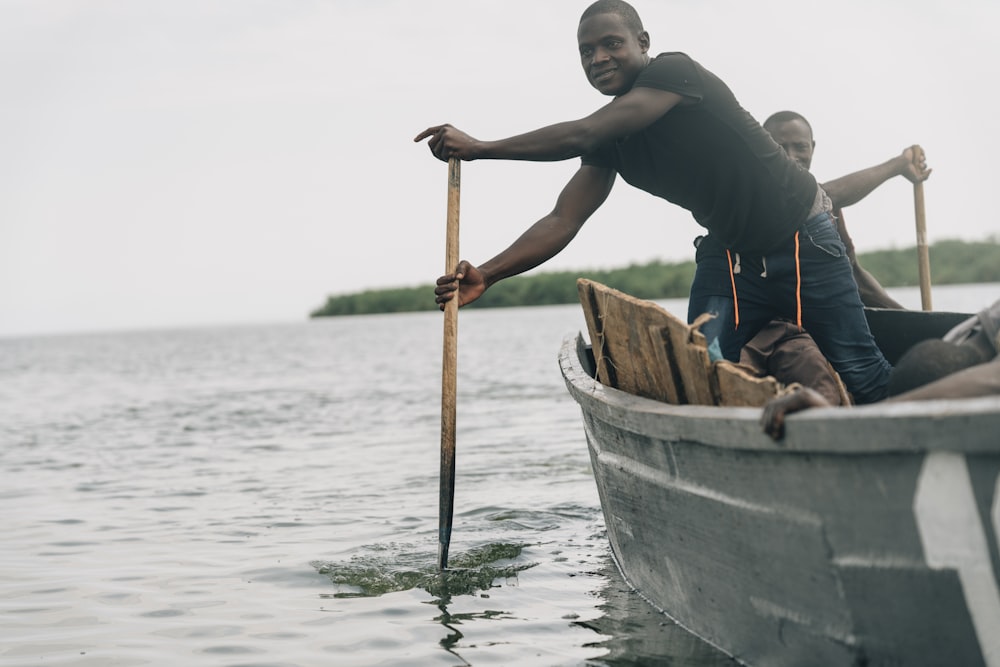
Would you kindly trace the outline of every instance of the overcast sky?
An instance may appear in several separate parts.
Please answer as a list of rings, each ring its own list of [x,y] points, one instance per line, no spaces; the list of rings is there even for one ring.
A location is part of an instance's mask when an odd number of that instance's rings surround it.
[[[447,121],[482,139],[495,139],[587,114],[608,101],[587,84],[576,56],[575,29],[586,2],[563,0],[0,0],[0,335],[212,324],[302,320],[330,294],[431,283],[443,271],[447,167],[411,139],[425,127]],[[995,212],[996,158],[1000,153],[995,85],[1000,75],[1000,1],[742,0],[635,0],[652,40],[652,52],[683,50],[727,81],[744,107],[760,120],[778,109],[795,109],[811,120],[818,144],[812,170],[821,181],[883,161],[914,142],[924,146],[933,173],[926,186],[928,237],[980,240],[1000,231]],[[461,256],[477,264],[491,257],[547,211],[579,161],[559,163],[465,162],[462,173]],[[701,231],[687,212],[618,182],[609,200],[563,253],[539,270],[587,269],[693,258],[692,238]],[[898,178],[846,213],[847,224],[861,252],[915,243],[912,185]]]

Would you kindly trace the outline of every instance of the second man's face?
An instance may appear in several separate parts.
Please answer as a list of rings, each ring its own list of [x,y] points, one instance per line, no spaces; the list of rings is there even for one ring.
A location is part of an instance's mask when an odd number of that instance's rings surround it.
[[[765,127],[776,143],[783,148],[788,155],[808,171],[811,166],[811,160],[813,155],[814,145],[812,134],[808,126],[799,119],[789,120]]]

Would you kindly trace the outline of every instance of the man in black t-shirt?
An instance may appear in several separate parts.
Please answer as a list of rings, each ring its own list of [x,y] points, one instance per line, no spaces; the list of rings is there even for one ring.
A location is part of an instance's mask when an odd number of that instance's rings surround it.
[[[649,56],[650,39],[633,7],[620,0],[599,0],[585,9],[577,29],[581,62],[591,86],[614,100],[588,116],[497,141],[480,141],[449,125],[433,126],[418,134],[414,141],[426,140],[436,158],[554,161],[582,157],[582,165],[559,194],[554,209],[524,232],[509,248],[477,267],[463,260],[453,272],[439,278],[435,292],[440,305],[457,296],[461,306],[476,300],[492,283],[539,266],[563,249],[608,196],[618,173],[630,184],[687,209],[714,241],[698,247],[698,264],[689,302],[689,321],[707,311],[717,316],[702,328],[715,355],[736,361],[745,342],[776,315],[793,318],[809,331],[859,403],[883,399],[890,368],[870,335],[844,246],[832,222],[830,201],[810,173],[792,161],[740,104],[720,79],[682,52]]]

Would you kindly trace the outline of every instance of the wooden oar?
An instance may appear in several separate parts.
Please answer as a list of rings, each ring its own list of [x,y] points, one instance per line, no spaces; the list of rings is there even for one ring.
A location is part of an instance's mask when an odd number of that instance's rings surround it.
[[[926,223],[924,199],[923,182],[916,182],[914,186],[914,196],[919,275],[922,310],[927,311],[932,310],[931,299],[931,282],[930,275],[929,254],[926,236]],[[923,150],[915,145],[913,159],[919,161],[919,153]]]
[[[452,527],[455,478],[455,455],[457,372],[457,321],[459,302],[459,296],[457,292],[452,299],[446,303],[444,313],[443,359],[442,370],[441,453],[440,464],[439,519],[439,536],[438,565],[440,570],[446,569]],[[454,272],[459,262],[460,160],[450,157],[448,165],[447,223],[445,273]]]

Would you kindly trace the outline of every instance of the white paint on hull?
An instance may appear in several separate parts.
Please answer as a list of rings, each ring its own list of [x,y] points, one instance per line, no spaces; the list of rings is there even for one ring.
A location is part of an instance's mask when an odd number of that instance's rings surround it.
[[[1000,667],[1000,594],[994,574],[986,537],[974,495],[965,457],[955,452],[929,452],[925,458],[918,481],[914,501],[914,511],[928,566],[937,569],[951,569],[957,572],[985,663],[989,667]],[[994,525],[998,520],[998,506],[995,492],[992,512]]]

